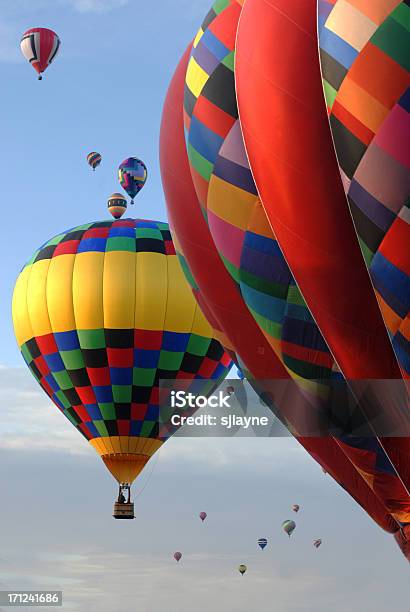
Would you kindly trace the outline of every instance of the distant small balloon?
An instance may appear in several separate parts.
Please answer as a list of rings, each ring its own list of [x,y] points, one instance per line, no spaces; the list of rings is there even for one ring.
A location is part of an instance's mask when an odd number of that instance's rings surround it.
[[[234,387],[233,386],[229,386],[226,388],[226,392],[230,395],[232,395],[235,391]]]
[[[259,539],[258,540],[258,544],[263,551],[266,546],[267,546],[267,539],[265,538],[261,538]]]
[[[313,542],[315,543],[313,543],[316,548],[319,548],[322,543],[322,540],[320,539],[318,539]]]
[[[199,516],[202,522],[206,519],[207,515],[207,513],[205,512],[200,512]]]
[[[178,563],[182,557],[182,553],[180,552],[175,552],[173,556],[174,556],[174,558]]]
[[[121,186],[131,198],[131,204],[134,204],[134,198],[144,186],[147,179],[147,168],[143,161],[135,157],[130,157],[123,161],[119,166],[118,175]]]
[[[300,507],[298,504],[294,504],[293,506],[292,504],[292,510],[297,513],[299,511]]]
[[[247,570],[247,566],[243,564],[241,564],[240,566],[239,564],[238,571],[241,573],[242,577]]]
[[[127,200],[122,194],[118,193],[113,193],[108,200],[108,209],[112,216],[116,219],[121,218],[125,212],[127,208]]]
[[[287,520],[283,522],[282,527],[285,532],[289,537],[290,539],[291,534],[292,534],[296,527],[296,523],[292,520]]]
[[[99,166],[102,160],[102,157],[100,153],[96,152],[90,152],[87,156],[87,160],[88,164],[92,167],[93,171]]]

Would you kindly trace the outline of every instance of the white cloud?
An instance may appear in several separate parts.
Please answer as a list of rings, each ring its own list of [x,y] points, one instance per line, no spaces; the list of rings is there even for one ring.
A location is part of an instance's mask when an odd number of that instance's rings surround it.
[[[108,12],[112,10],[120,8],[128,4],[128,0],[68,0],[68,3],[76,10],[81,13],[93,12],[94,13],[103,13]]]
[[[45,394],[34,379],[25,368],[11,368],[1,367],[0,372],[0,403],[1,407],[0,420],[0,448],[7,449],[54,450],[64,451],[74,454],[93,454],[93,450]]]

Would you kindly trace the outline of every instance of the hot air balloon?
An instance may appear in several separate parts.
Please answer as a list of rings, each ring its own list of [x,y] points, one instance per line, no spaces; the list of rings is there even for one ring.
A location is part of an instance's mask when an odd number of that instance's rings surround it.
[[[330,352],[298,289],[271,229],[260,202],[248,163],[237,118],[236,97],[232,70],[236,28],[240,12],[233,2],[222,11],[205,21],[195,40],[186,76],[185,91],[185,122],[191,173],[198,199],[212,235],[212,239],[251,313],[281,360],[313,403],[319,406],[331,388],[327,389],[324,382],[340,377]],[[405,507],[407,494],[393,470],[388,474],[380,466],[386,457],[383,449],[375,439],[356,440],[345,443],[335,441],[347,459],[334,476],[357,498],[357,485],[361,490],[360,495],[368,512],[374,517],[375,499],[368,494],[369,484],[379,497],[396,524],[394,531],[409,514]],[[224,53],[211,64],[204,64],[205,50],[210,51],[208,41],[216,33],[223,39]],[[373,462],[373,476],[367,485],[362,474],[368,469],[370,454],[380,459]],[[204,158],[207,162],[206,177],[201,164]],[[360,470],[359,474],[349,466],[349,462]],[[225,120],[223,131],[220,122],[222,115]],[[312,453],[317,458],[321,455],[312,448]],[[317,442],[311,440],[310,447],[316,446]],[[358,453],[358,447],[368,454]],[[388,518],[388,530],[393,529]],[[202,74],[202,79],[198,80],[198,73]],[[200,71],[205,70],[207,78]]]
[[[99,166],[102,160],[102,155],[97,152],[90,152],[87,156],[87,162],[92,168],[94,172],[97,166]]]
[[[265,538],[259,538],[258,540],[258,544],[261,549],[264,550],[264,549],[267,545],[267,539]]]
[[[315,548],[319,548],[322,543],[322,540],[320,539],[318,539],[314,541],[313,544]]]
[[[42,80],[42,74],[55,58],[60,48],[60,40],[57,34],[52,30],[45,28],[33,28],[26,31],[22,36],[20,44],[21,50],[24,56],[30,63],[39,75],[37,80]]]
[[[173,556],[176,561],[179,562],[182,557],[182,553],[177,551],[178,552],[175,552]]]
[[[181,127],[178,128],[178,106],[182,100],[183,82],[186,71],[187,52],[178,68],[172,81],[165,105],[161,131],[161,169],[169,212],[176,237],[184,254],[185,268],[197,293],[205,303],[208,313],[217,320],[230,345],[259,379],[283,377],[283,370],[279,373],[272,350],[247,314],[234,294],[233,287],[221,268],[221,259],[215,258],[215,243],[204,220],[208,212],[205,207],[201,216],[195,209],[199,202],[203,208],[206,203],[209,175],[209,162],[207,172],[191,172],[197,191],[194,195],[187,176],[186,160],[183,153],[184,141]],[[393,533],[397,530],[398,525],[367,483],[358,473],[350,460],[332,439],[299,439],[297,438],[337,481],[341,483],[383,528]],[[217,99],[220,111],[221,93],[217,91],[218,77],[233,65],[233,57],[228,53],[234,49],[235,31],[229,30],[229,45],[227,45],[228,34],[222,30],[229,12],[229,19],[238,17],[238,10],[233,3],[218,15],[216,11],[212,19],[220,19],[211,32],[223,36],[227,60],[215,72],[215,78],[206,83],[206,99],[201,101],[196,115],[194,107],[200,93],[199,81],[194,78],[195,62],[191,59],[191,105],[185,108],[185,125],[188,131],[192,125],[196,135],[189,144],[188,151],[191,161],[199,160],[204,150],[195,152],[193,148],[204,131],[203,119],[209,119],[213,101]],[[214,159],[224,137],[236,120],[232,107],[235,102],[234,91],[227,96],[231,103],[224,106],[219,116],[226,119],[225,127],[211,147],[205,150],[207,162]],[[204,24],[202,32],[198,33],[196,45],[198,52],[206,46],[209,36],[202,36],[208,24]],[[235,158],[232,154],[225,161],[225,169],[234,161],[242,160],[235,151]],[[177,158],[179,167],[178,181],[174,179],[173,167]],[[203,62],[198,55],[196,62],[205,70]],[[222,59],[216,56],[213,66],[218,66]],[[224,77],[223,81],[232,83],[232,78]],[[207,113],[201,113],[200,109],[206,107]],[[216,130],[211,126],[214,135]]]
[[[247,570],[247,566],[243,564],[241,564],[240,566],[239,564],[238,570],[243,577],[244,574]]]
[[[115,518],[134,518],[133,505],[124,499],[124,494],[152,456],[171,434],[161,423],[159,408],[161,379],[174,378],[185,380],[187,392],[195,384],[195,393],[210,394],[226,375],[231,364],[219,343],[213,338],[211,329],[195,301],[177,260],[168,225],[160,222],[129,219],[85,224],[60,234],[46,243],[34,253],[18,277],[13,296],[13,323],[18,344],[29,369],[56,406],[92,445],[120,486],[119,498],[114,511]]]
[[[134,198],[144,186],[147,179],[147,169],[143,161],[135,157],[130,157],[123,161],[119,166],[118,175],[121,186],[131,198],[131,204],[134,204]]]
[[[294,504],[293,506],[292,504],[292,509],[296,514],[299,511],[300,507],[298,504]]]
[[[233,386],[231,385],[230,385],[226,387],[226,393],[227,391],[228,395],[230,395],[234,394],[235,390]]]
[[[108,209],[112,216],[116,219],[120,219],[126,211],[127,207],[127,200],[122,194],[118,193],[113,193],[108,200]]]
[[[203,523],[207,516],[207,513],[202,511],[201,513],[200,511],[199,517]]]
[[[289,537],[290,539],[291,534],[292,534],[296,527],[296,523],[292,520],[287,520],[283,522],[282,527],[285,532]]]

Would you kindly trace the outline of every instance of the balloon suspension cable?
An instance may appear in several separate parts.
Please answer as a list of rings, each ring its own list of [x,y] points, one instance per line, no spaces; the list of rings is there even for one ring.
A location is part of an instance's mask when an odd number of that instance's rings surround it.
[[[148,485],[150,481],[159,458],[160,453],[161,452],[157,451],[154,456],[154,458],[149,462],[153,465],[151,465],[151,470],[148,475],[146,480],[140,491],[137,494],[134,499],[134,500],[138,499]]]

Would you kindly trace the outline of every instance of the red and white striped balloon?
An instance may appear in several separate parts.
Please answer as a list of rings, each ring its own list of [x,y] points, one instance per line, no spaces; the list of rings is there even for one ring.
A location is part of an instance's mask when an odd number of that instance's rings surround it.
[[[57,34],[52,30],[45,28],[33,28],[26,31],[22,36],[20,46],[24,57],[28,60],[39,75],[39,80],[42,80],[42,74],[55,58],[60,48],[60,40]]]

